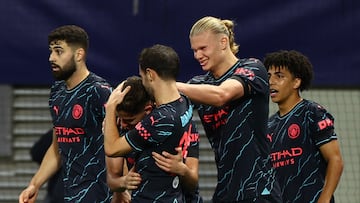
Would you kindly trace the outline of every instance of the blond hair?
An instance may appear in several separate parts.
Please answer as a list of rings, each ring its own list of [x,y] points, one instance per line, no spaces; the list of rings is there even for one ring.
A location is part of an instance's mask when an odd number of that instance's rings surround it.
[[[225,34],[229,39],[229,43],[231,51],[236,55],[239,50],[239,46],[235,41],[234,27],[235,23],[231,20],[224,19],[224,20],[210,16],[206,16],[198,20],[192,27],[190,31],[189,37],[199,34],[206,31],[210,31],[215,34]]]

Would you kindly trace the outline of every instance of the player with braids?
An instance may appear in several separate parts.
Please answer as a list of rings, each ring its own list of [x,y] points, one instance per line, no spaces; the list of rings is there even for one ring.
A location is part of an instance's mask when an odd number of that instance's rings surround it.
[[[234,25],[235,25],[233,21],[225,19],[224,20],[218,19],[211,17],[204,17],[200,22],[200,20],[192,27],[197,29],[191,29],[190,33],[190,37],[197,35],[205,31],[211,31],[215,34],[225,34],[229,39],[228,38],[230,48],[234,55],[236,55],[237,54],[239,50],[239,46],[235,41]],[[214,21],[218,21],[217,23],[213,23]]]
[[[269,106],[269,90],[267,72],[260,60],[253,58],[245,58],[241,59],[236,56],[240,47],[235,43],[234,28],[234,22],[230,20],[224,20],[210,16],[206,16],[197,21],[192,27],[189,35],[191,47],[195,58],[206,73],[202,75],[193,77],[188,83],[177,82],[177,86],[179,90],[193,101],[203,125],[206,134],[215,154],[215,160],[217,168],[217,184],[212,199],[213,203],[222,202],[246,202],[268,203],[281,202],[280,188],[273,174],[270,156],[270,144],[266,137]]]
[[[272,101],[278,105],[278,111],[273,115],[269,119],[268,125],[269,131],[267,136],[271,143],[271,152],[272,164],[276,171],[276,176],[281,186],[283,201],[287,203],[322,202],[334,202],[334,197],[333,195],[341,176],[343,168],[343,163],[338,140],[334,128],[334,118],[326,109],[319,104],[313,101],[307,100],[301,97],[300,92],[309,88],[313,77],[313,68],[308,58],[298,51],[292,50],[281,50],[279,51],[267,54],[264,60],[264,64],[267,68],[270,85],[270,96]]]
[[[224,29],[225,28],[226,28],[223,33],[227,34],[229,38],[229,43],[231,51],[236,55],[238,53],[239,49],[239,45],[237,43],[236,45],[235,39],[234,26],[234,22],[230,20],[222,20],[222,21],[225,25]],[[213,30],[216,31],[216,29]],[[228,35],[227,33],[228,31]]]

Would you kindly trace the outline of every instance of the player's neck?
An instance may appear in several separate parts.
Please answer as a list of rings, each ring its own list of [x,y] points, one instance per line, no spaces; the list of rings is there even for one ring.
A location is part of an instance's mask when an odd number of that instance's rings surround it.
[[[85,79],[87,78],[87,77],[90,73],[85,64],[81,67],[77,67],[77,69],[66,82],[67,89],[70,90],[77,86],[79,84]]]
[[[172,102],[180,98],[180,95],[177,89],[176,84],[175,82],[160,82],[162,83],[158,83],[155,88],[154,94],[156,106],[158,106]]]
[[[280,116],[283,116],[290,112],[295,106],[303,100],[299,95],[295,96],[291,96],[283,102],[279,103],[278,102],[279,112]]]
[[[235,55],[231,54],[229,54],[224,61],[219,64],[218,65],[212,72],[212,73],[215,78],[219,78],[223,75],[230,69],[235,65],[238,60],[238,59]]]

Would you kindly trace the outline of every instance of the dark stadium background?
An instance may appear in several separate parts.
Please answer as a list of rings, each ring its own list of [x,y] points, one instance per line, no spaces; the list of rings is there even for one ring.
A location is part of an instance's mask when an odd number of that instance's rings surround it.
[[[314,85],[320,87],[334,87],[338,86],[347,87],[359,86],[360,64],[360,1],[352,0],[307,0],[295,1],[275,0],[271,1],[265,0],[198,0],[194,1],[184,0],[111,0],[104,1],[92,0],[35,0],[5,0],[0,2],[0,49],[1,65],[0,84],[25,85],[45,85],[53,83],[48,60],[48,53],[47,34],[55,27],[66,24],[76,24],[86,28],[90,37],[90,50],[88,58],[88,64],[90,69],[108,79],[112,84],[116,84],[130,75],[138,74],[137,57],[142,48],[158,43],[165,44],[171,46],[179,53],[181,60],[181,69],[179,80],[186,81],[193,75],[202,73],[201,69],[193,58],[188,39],[188,33],[192,24],[199,18],[208,15],[235,20],[237,24],[236,29],[236,40],[240,45],[239,57],[255,57],[262,59],[265,53],[281,49],[295,49],[302,52],[309,57],[315,68],[315,78]]]
[[[360,135],[360,0],[176,0],[12,0],[0,0],[0,129],[0,203],[11,203],[18,202],[18,196],[28,183],[39,166],[30,158],[30,149],[38,138],[52,126],[48,107],[49,87],[53,82],[48,61],[49,54],[47,40],[47,35],[52,29],[65,24],[77,24],[86,29],[90,37],[90,50],[88,58],[88,65],[91,70],[106,78],[114,85],[131,75],[138,75],[137,57],[142,48],[158,43],[170,45],[179,53],[181,60],[181,69],[179,80],[186,81],[196,74],[202,73],[198,63],[194,60],[188,37],[188,33],[193,23],[201,17],[208,15],[235,20],[237,24],[235,28],[236,40],[240,47],[239,57],[255,57],[262,59],[266,53],[283,49],[295,49],[307,55],[314,65],[315,75],[314,87],[309,91],[303,92],[303,97],[318,102],[332,112],[335,118],[336,131],[338,135],[345,164],[345,168],[335,195],[336,202],[360,203],[360,172]],[[199,187],[205,203],[210,202],[216,182],[216,172],[213,153],[196,113],[194,117],[201,135],[199,167]],[[269,101],[270,114],[275,113],[277,105]],[[37,200],[42,201],[46,193],[44,186]]]

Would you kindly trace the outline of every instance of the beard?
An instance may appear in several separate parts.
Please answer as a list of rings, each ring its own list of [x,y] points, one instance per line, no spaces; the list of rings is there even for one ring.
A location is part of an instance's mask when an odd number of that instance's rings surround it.
[[[64,80],[68,80],[76,70],[76,65],[74,59],[74,55],[63,67],[59,67],[59,71],[54,71],[52,72],[53,76],[57,81]],[[56,66],[58,65],[54,64],[52,65],[56,65]]]

